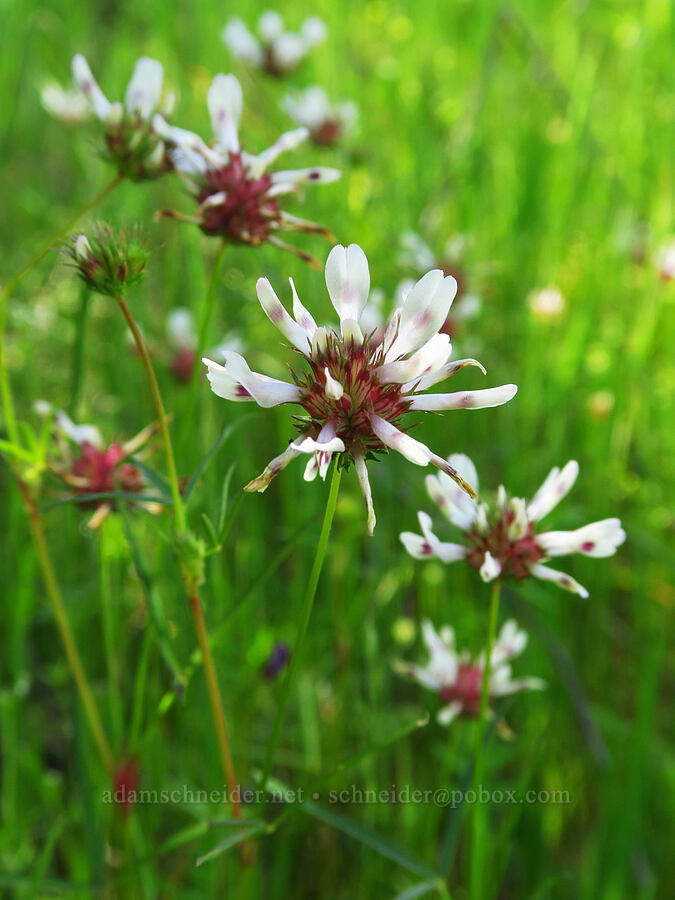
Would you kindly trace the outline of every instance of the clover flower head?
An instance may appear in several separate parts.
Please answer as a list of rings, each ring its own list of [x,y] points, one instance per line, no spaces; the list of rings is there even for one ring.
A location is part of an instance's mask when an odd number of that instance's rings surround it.
[[[369,533],[373,532],[375,517],[365,459],[390,448],[418,466],[436,465],[472,496],[473,490],[449,463],[397,426],[407,412],[482,408],[500,405],[511,399],[518,389],[513,384],[485,390],[426,394],[421,392],[470,365],[485,369],[473,358],[448,362],[451,351],[449,336],[437,333],[446,318],[456,290],[455,280],[434,269],[420,279],[390,319],[382,339],[363,331],[359,323],[369,295],[370,275],[366,255],[358,245],[338,246],[330,250],[324,274],[329,295],[340,320],[339,332],[318,325],[299,299],[292,280],[293,316],[288,313],[266,277],[257,281],[257,295],[267,316],[297,350],[305,370],[298,374],[292,369],[293,384],[252,372],[243,356],[227,351],[224,366],[204,358],[212,391],[228,400],[255,402],[265,408],[293,402],[305,411],[298,424],[300,434],[280,456],[271,461],[262,474],[246,486],[247,491],[264,491],[274,477],[297,455],[309,455],[304,477],[309,482],[319,475],[324,479],[333,454],[340,453],[345,461],[353,461],[367,507]]]
[[[473,660],[467,650],[457,654],[455,646],[455,636],[452,627],[444,626],[438,634],[430,621],[426,619],[422,624],[423,638],[429,654],[429,659],[425,667],[403,662],[395,664],[399,673],[413,678],[425,687],[439,694],[444,704],[437,714],[437,722],[442,725],[448,725],[459,716],[477,717],[479,713],[485,666],[485,652]],[[524,690],[543,689],[545,683],[537,678],[512,679],[510,661],[521,654],[527,643],[527,634],[519,628],[514,620],[509,620],[503,626],[492,648],[490,677],[488,689],[488,702]]]
[[[232,54],[236,57],[275,76],[283,76],[296,69],[302,60],[313,47],[325,40],[326,28],[322,20],[316,17],[310,17],[303,22],[298,33],[290,32],[285,29],[282,17],[275,11],[269,10],[262,13],[258,21],[258,39],[254,36],[243,21],[238,17],[231,18],[227,23],[222,33],[222,39]]]
[[[89,101],[79,88],[69,90],[65,89],[55,81],[50,81],[41,87],[40,97],[43,108],[51,115],[68,124],[78,124],[90,118],[92,110]]]
[[[535,290],[530,293],[527,298],[527,304],[533,316],[543,321],[554,319],[559,317],[565,309],[565,298],[559,289],[553,286],[549,286],[544,288]]]
[[[136,228],[128,229],[124,228],[114,229],[106,223],[97,223],[89,234],[81,233],[71,236],[65,245],[65,251],[70,257],[79,275],[91,290],[109,296],[120,297],[143,278],[148,255],[147,247]]]
[[[311,256],[283,242],[277,235],[280,230],[292,230],[318,234],[330,240],[330,233],[320,226],[285,212],[282,207],[284,196],[298,191],[301,185],[333,182],[341,176],[338,170],[323,167],[267,172],[280,154],[301,144],[309,136],[306,127],[284,133],[272,146],[255,157],[241,148],[238,132],[243,103],[241,85],[234,75],[218,74],[208,91],[208,103],[215,139],[214,146],[208,146],[198,135],[169,125],[160,116],[156,128],[173,147],[172,156],[175,167],[199,203],[195,215],[191,217],[165,210],[160,214],[195,222],[206,235],[220,236],[223,240],[259,246],[264,240],[295,253],[306,262],[314,263]]]
[[[298,93],[284,95],[281,104],[282,108],[296,124],[308,128],[312,141],[321,145],[331,145],[337,143],[341,137],[352,132],[355,126],[358,113],[356,105],[351,100],[332,104],[323,88],[318,86],[311,86]]]
[[[163,79],[163,67],[158,61],[145,57],[140,58],[137,62],[126,92],[124,102],[111,103],[102,92],[91,72],[89,65],[82,55],[78,54],[73,58],[72,67],[76,83],[89,102],[94,114],[104,124],[105,134],[106,156],[122,175],[136,181],[153,179],[170,170],[171,164],[165,143],[154,127],[160,119],[164,121],[160,107]]]
[[[106,444],[97,425],[76,425],[64,411],[56,410],[47,401],[36,401],[35,412],[44,417],[53,417],[53,433],[55,452],[50,455],[49,469],[66,484],[74,495],[83,495],[119,492],[130,494],[141,494],[147,487],[147,482],[139,468],[127,460],[130,456],[145,447],[156,431],[156,426],[147,427],[132,439],[124,443],[114,442]],[[82,499],[80,505],[84,508],[96,510],[89,524],[91,528],[97,528],[110,511],[116,508],[117,500],[110,498]],[[143,501],[140,505],[147,511],[154,514],[161,512],[161,504]],[[78,448],[79,454],[73,453],[72,444]]]
[[[667,282],[675,279],[675,235],[662,243],[654,255],[654,262],[659,273],[662,281]]]
[[[465,532],[465,544],[441,542],[433,531],[431,517],[421,510],[417,515],[423,535],[405,532],[399,536],[407,551],[417,559],[437,558],[446,563],[464,560],[487,582],[500,578],[524,579],[531,576],[556,583],[565,589],[588,598],[588,591],[570,576],[543,564],[551,558],[576,553],[594,557],[612,556],[627,537],[618,518],[611,518],[595,522],[573,531],[538,532],[539,523],[570,491],[576,480],[579,468],[577,461],[570,461],[561,469],[553,468],[538,491],[530,501],[508,495],[502,485],[498,490],[496,502],[492,507],[457,490],[456,485],[443,474],[426,477],[426,487],[431,499],[451,523]],[[472,461],[462,453],[449,456],[448,463],[464,478],[478,488],[478,477]]]

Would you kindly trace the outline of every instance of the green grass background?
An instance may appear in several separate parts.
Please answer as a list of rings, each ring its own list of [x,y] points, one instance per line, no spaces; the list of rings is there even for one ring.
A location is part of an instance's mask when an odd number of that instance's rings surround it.
[[[515,738],[490,741],[485,781],[495,789],[568,790],[570,804],[496,805],[490,812],[487,876],[490,897],[647,899],[672,895],[672,681],[668,690],[668,635],[673,605],[673,285],[660,282],[650,254],[673,229],[674,13],[667,0],[636,2],[319,2],[309,9],[293,1],[277,6],[295,26],[311,11],[325,18],[330,36],[287,84],[323,84],[336,99],[354,98],[362,110],[359,134],[337,150],[301,148],[282,165],[335,164],[345,173],[338,184],[312,189],[290,210],[330,226],[341,242],[359,242],[370,259],[372,282],[389,293],[406,272],[395,262],[398,236],[412,226],[440,252],[449,234],[471,235],[466,267],[484,299],[482,315],[467,326],[490,375],[467,369],[454,379],[453,390],[517,381],[517,399],[501,409],[427,416],[415,433],[440,453],[468,452],[477,463],[483,485],[530,496],[552,466],[577,458],[582,471],[573,492],[547,522],[561,529],[620,514],[629,538],[613,559],[562,561],[592,593],[588,601],[536,582],[506,592],[501,618],[515,611],[537,630],[515,671],[546,678],[546,692],[518,696],[504,709]],[[228,836],[228,825],[198,826],[229,814],[216,804],[143,805],[126,826],[100,793],[108,786],[82,719],[31,547],[21,504],[6,467],[0,469],[2,543],[0,657],[1,798],[0,890],[13,897],[411,897],[434,891],[433,874],[447,866],[452,897],[467,897],[468,816],[429,804],[326,804],[328,789],[460,788],[471,759],[473,724],[462,721],[445,730],[431,723],[397,739],[434,706],[434,697],[392,673],[395,658],[424,658],[418,637],[404,647],[396,625],[402,616],[454,625],[460,645],[479,650],[487,628],[487,589],[469,568],[416,564],[402,552],[397,533],[416,527],[416,509],[429,507],[421,470],[392,455],[370,469],[379,526],[370,540],[354,473],[344,477],[333,536],[274,772],[289,786],[308,786],[363,750],[367,755],[322,783],[323,811],[300,804],[274,834],[260,840],[256,869],[242,875],[235,850],[195,869],[194,860]],[[242,142],[256,152],[289,126],[277,104],[286,85],[240,68],[220,42],[219,30],[235,11],[252,24],[264,3],[1,2],[0,82],[3,171],[0,275],[8,277],[113,175],[96,155],[95,127],[68,128],[41,110],[38,87],[50,76],[66,83],[72,54],[83,51],[108,97],[120,98],[138,55],[158,57],[179,97],[174,122],[209,133],[204,97],[213,73],[236,71],[245,90]],[[171,686],[119,520],[91,535],[82,511],[63,505],[46,514],[48,536],[78,640],[113,744],[138,755],[142,788],[220,789],[222,781],[202,672],[195,671],[183,702],[160,705]],[[259,669],[276,639],[291,643],[328,490],[320,481],[305,486],[298,461],[262,495],[245,495],[224,550],[210,559],[205,600],[209,627],[225,622],[215,649],[239,779],[248,786],[261,763],[281,684],[261,680]],[[190,474],[225,425],[252,411],[200,390],[196,414],[186,423],[187,392],[171,381],[162,347],[166,311],[179,304],[200,311],[216,247],[190,226],[151,220],[159,207],[192,208],[177,178],[121,186],[97,213],[111,223],[142,223],[153,248],[146,281],[128,298],[149,340],[177,438],[179,470]],[[53,252],[21,285],[11,303],[8,354],[20,418],[31,420],[35,398],[69,408],[81,287]],[[213,344],[234,327],[244,338],[251,367],[280,376],[291,358],[257,304],[253,283],[263,273],[282,292],[289,274],[319,322],[333,319],[322,277],[288,254],[268,248],[228,250],[211,333]],[[114,303],[91,297],[77,419],[98,424],[108,439],[129,437],[154,417],[144,378]],[[257,412],[240,425],[205,476],[191,508],[191,522],[217,509],[224,474],[235,460],[234,493],[283,448],[292,433],[288,409]],[[180,664],[187,664],[195,643],[176,564],[146,517],[131,520]],[[561,319],[547,324],[532,319],[524,299],[531,288],[557,283],[568,301]],[[647,227],[647,263],[636,265],[626,244],[626,234]],[[611,391],[614,409],[599,419],[588,406],[596,391]],[[325,259],[326,244],[301,237],[295,241]]]

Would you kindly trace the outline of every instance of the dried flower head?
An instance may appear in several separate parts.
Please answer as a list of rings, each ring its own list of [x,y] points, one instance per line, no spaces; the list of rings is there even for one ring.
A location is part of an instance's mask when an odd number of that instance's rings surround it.
[[[486,583],[498,578],[523,579],[532,576],[555,583],[586,598],[589,592],[570,576],[544,565],[549,558],[576,553],[594,557],[605,557],[613,555],[626,538],[620,520],[615,518],[595,522],[573,531],[537,532],[539,522],[565,497],[576,481],[579,469],[577,461],[570,461],[561,469],[554,467],[531,501],[508,496],[503,486],[499,488],[496,502],[493,507],[466,496],[443,474],[426,477],[426,487],[431,499],[451,523],[465,532],[465,544],[442,543],[432,530],[432,519],[426,512],[417,513],[423,535],[405,532],[399,536],[407,551],[417,559],[437,558],[446,563],[464,560],[475,569]],[[449,456],[448,461],[464,478],[477,487],[478,477],[472,461],[462,453]]]
[[[358,113],[356,104],[351,101],[335,103],[331,102],[323,88],[318,86],[312,86],[299,93],[284,95],[281,104],[282,108],[295,123],[308,129],[312,140],[319,145],[331,145],[336,143],[344,136],[352,132],[355,126]]]
[[[115,509],[118,501],[113,498],[86,498],[85,495],[121,492],[127,494],[141,494],[149,487],[142,471],[127,458],[144,448],[156,431],[156,426],[148,426],[133,438],[123,444],[115,442],[106,445],[99,429],[93,425],[76,425],[64,411],[53,411],[51,404],[39,400],[35,405],[36,412],[43,416],[53,416],[53,426],[54,451],[49,458],[49,469],[63,481],[74,495],[82,496],[81,507],[96,510],[89,524],[91,528],[97,528],[109,512]],[[142,501],[140,505],[148,512],[155,514],[161,512],[162,506],[156,502]],[[78,448],[79,455],[72,453],[72,443]]]
[[[109,296],[120,297],[141,280],[144,274],[148,253],[144,240],[140,238],[136,228],[130,229],[121,228],[117,230],[105,223],[97,223],[89,235],[82,233],[71,236],[65,248],[80,276],[91,290]]]
[[[245,488],[250,491],[264,491],[274,476],[299,454],[309,454],[304,480],[313,480],[318,473],[324,479],[334,452],[354,462],[368,510],[368,530],[372,534],[375,519],[365,459],[391,447],[418,466],[437,465],[472,496],[473,490],[450,464],[397,426],[408,411],[437,411],[451,409],[475,409],[500,405],[511,399],[517,391],[516,385],[446,394],[425,394],[421,392],[470,365],[484,368],[473,358],[448,362],[451,351],[449,336],[437,333],[446,318],[457,288],[454,279],[435,269],[420,279],[391,318],[382,339],[362,331],[359,322],[369,295],[370,275],[364,250],[354,244],[333,247],[326,262],[325,277],[329,295],[340,320],[340,332],[317,326],[310,312],[302,305],[291,278],[294,317],[289,315],[266,278],[257,280],[257,294],[265,313],[296,349],[306,369],[298,374],[291,370],[293,384],[252,372],[242,355],[227,351],[224,366],[204,358],[212,391],[225,399],[256,402],[264,408],[286,403],[297,403],[305,413],[299,420],[300,436]]]
[[[158,121],[165,121],[161,112],[168,114],[173,103],[173,97],[169,98],[160,112],[163,77],[163,67],[158,61],[145,57],[138,59],[123,102],[110,103],[99,88],[84,57],[79,54],[73,58],[72,67],[75,80],[83,94],[87,97],[95,115],[103,124],[105,129],[105,155],[121,175],[136,181],[156,178],[171,169],[171,162],[164,142],[154,128]]]
[[[198,135],[158,121],[157,126],[163,136],[173,147],[172,156],[175,168],[195,197],[198,207],[194,216],[185,216],[174,211],[164,210],[159,214],[194,222],[206,234],[220,237],[224,240],[256,246],[266,241],[297,254],[306,262],[313,262],[312,257],[281,241],[277,235],[280,230],[291,230],[313,233],[331,239],[330,233],[320,226],[286,213],[282,208],[285,195],[298,192],[300,185],[333,182],[341,176],[338,170],[320,167],[270,172],[266,171],[280,154],[299,145],[308,137],[308,131],[304,128],[285,133],[270,147],[257,156],[251,155],[241,148],[238,134],[243,102],[241,87],[235,76],[219,74],[214,79],[208,93],[208,103],[215,139],[214,146],[208,146]]]
[[[316,17],[310,17],[302,23],[299,33],[288,32],[285,28],[281,17],[276,11],[264,11],[258,21],[258,40],[239,17],[234,17],[229,20],[222,33],[223,41],[234,56],[275,76],[282,76],[294,70],[311,49],[325,39],[326,31],[324,23]]]
[[[452,628],[445,626],[437,633],[430,621],[426,620],[422,624],[423,638],[429,653],[429,661],[425,667],[403,662],[395,664],[399,673],[413,678],[425,687],[439,694],[444,704],[437,714],[437,721],[442,725],[448,725],[459,716],[478,717],[485,666],[485,652],[473,661],[467,650],[458,654],[455,647],[455,636]],[[527,633],[519,629],[514,619],[504,623],[491,652],[491,666],[488,694],[489,701],[524,690],[535,690],[545,688],[544,682],[537,678],[526,678],[512,679],[510,660],[522,654],[527,642]]]

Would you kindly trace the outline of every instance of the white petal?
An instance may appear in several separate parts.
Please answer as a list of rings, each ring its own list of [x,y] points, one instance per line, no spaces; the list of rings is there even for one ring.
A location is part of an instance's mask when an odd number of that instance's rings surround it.
[[[280,69],[284,71],[290,71],[296,67],[306,52],[306,48],[302,40],[299,35],[286,32],[277,37],[270,48],[275,62]]]
[[[533,677],[524,677],[526,678],[512,679],[497,681],[493,686],[491,678],[490,692],[492,696],[498,697],[507,696],[523,690],[544,690],[547,684],[541,679]]]
[[[347,247],[338,244],[329,252],[325,268],[325,280],[330,297],[341,323],[345,320],[358,321],[361,312],[366,304],[370,287],[370,276],[367,258],[362,248],[355,244],[351,244]]]
[[[479,480],[476,468],[472,460],[466,454],[456,453],[448,456],[448,462],[462,478],[473,486],[476,491],[478,491],[479,485]]]
[[[310,352],[310,344],[305,329],[290,316],[279,299],[267,278],[259,278],[256,284],[256,290],[261,306],[270,320],[299,351],[306,355]]]
[[[363,454],[359,452],[354,452],[354,458],[355,468],[363,496],[366,502],[367,512],[367,529],[369,535],[373,535],[376,522],[376,518],[366,464]]]
[[[58,411],[55,416],[55,420],[57,425],[70,440],[79,445],[88,443],[97,448],[101,449],[105,446],[101,433],[97,427],[93,425],[76,425],[64,411]]]
[[[457,701],[452,701],[452,702],[443,707],[437,712],[436,720],[440,726],[448,726],[461,714],[462,708],[462,704]]]
[[[538,521],[546,515],[563,499],[573,486],[578,475],[579,467],[577,462],[572,460],[560,471],[557,466],[553,468],[538,491],[528,505],[528,516],[531,521]]]
[[[479,570],[479,573],[484,582],[489,582],[495,580],[501,573],[502,567],[499,561],[495,559],[489,551],[486,551],[483,562]]]
[[[302,127],[292,131],[286,132],[279,137],[275,143],[257,156],[247,156],[247,164],[252,177],[256,178],[262,175],[272,162],[276,160],[279,155],[288,150],[293,149],[305,141],[309,135],[308,128]]]
[[[248,492],[264,492],[273,478],[278,474],[294,459],[300,454],[292,445],[290,445],[283,453],[276,457],[268,464],[263,472],[244,487],[244,490]]]
[[[323,21],[317,17],[309,17],[301,25],[300,33],[306,47],[310,48],[324,41],[327,33],[327,29]]]
[[[474,366],[480,368],[484,375],[487,374],[485,367],[478,361],[471,358],[451,361],[440,368],[421,378],[414,382],[409,382],[403,386],[403,391],[407,392],[415,387],[417,392],[423,391],[437,383],[446,379],[452,376],[461,369],[467,366]]]
[[[550,532],[537,535],[537,543],[549,558],[577,552],[588,556],[601,558],[613,555],[618,547],[625,541],[626,535],[621,526],[621,521],[616,518],[611,518],[589,524],[574,531],[564,531]]]
[[[412,396],[410,410],[433,411],[453,409],[479,409],[499,406],[511,400],[517,392],[518,388],[513,384],[507,384],[495,388],[443,394],[421,394]]]
[[[88,64],[85,59],[81,54],[77,54],[72,61],[72,69],[74,78],[80,89],[89,100],[96,116],[103,121],[107,118],[111,105],[100,89],[92,74]]]
[[[275,11],[271,10],[267,10],[260,15],[258,22],[258,31],[264,42],[271,43],[285,32],[282,17]]]
[[[436,262],[435,257],[432,251],[426,243],[417,233],[410,231],[405,231],[400,238],[401,251],[399,259],[402,264],[422,272],[432,269]]]
[[[301,302],[297,293],[293,279],[289,276],[289,281],[291,286],[293,298],[293,314],[298,324],[305,330],[308,340],[311,341],[317,329],[316,323],[310,312],[304,306]]]
[[[271,180],[274,185],[286,184],[291,189],[298,184],[307,183],[330,183],[336,181],[341,177],[341,172],[337,169],[326,167],[315,167],[306,169],[292,170],[281,170],[270,174]]]
[[[407,552],[416,559],[426,559],[433,558],[434,554],[432,549],[424,537],[410,532],[402,532],[399,537]]]
[[[387,354],[387,360],[393,360],[417,348],[438,332],[447,317],[452,301],[457,293],[457,283],[452,276],[444,277],[441,270],[436,269],[424,275],[415,285],[407,296],[402,307],[398,334]]]
[[[452,350],[449,336],[445,334],[436,334],[407,359],[390,362],[383,365],[376,369],[374,373],[381,383],[398,383],[403,384],[407,382],[415,383],[418,379],[430,372],[435,372],[445,364]]]
[[[432,454],[428,447],[419,441],[402,432],[383,418],[371,413],[369,419],[375,434],[385,445],[395,450],[416,465],[425,466],[429,464]]]
[[[325,391],[329,397],[335,400],[340,400],[344,393],[344,389],[340,382],[333,378],[330,373],[328,367],[324,367],[324,373],[326,378]]]
[[[184,307],[178,307],[170,311],[167,318],[166,329],[168,339],[174,348],[179,349],[186,348],[191,350],[195,349],[197,342],[197,336],[195,332],[194,322],[194,318],[190,310]]]
[[[241,116],[243,103],[242,90],[239,82],[234,75],[217,74],[214,79],[207,94],[208,108],[217,145],[228,153],[235,153],[239,151],[238,128]]]
[[[146,57],[141,57],[136,63],[132,77],[127,88],[125,99],[125,106],[128,113],[138,112],[143,119],[148,120],[159,104],[161,95],[163,78],[163,69],[161,63],[156,60]]]
[[[240,18],[232,18],[226,25],[221,36],[223,41],[231,52],[236,56],[254,65],[260,65],[263,60],[263,52],[258,41]]]
[[[464,531],[469,531],[474,523],[476,512],[476,501],[472,499],[446,474],[442,472],[437,475],[428,475],[424,481],[430,498],[447,518],[456,526]],[[468,483],[474,484],[467,479]]]
[[[528,637],[526,632],[519,628],[515,620],[511,619],[504,623],[495,643],[493,648],[491,657],[493,670],[506,661],[514,658],[522,653],[527,643]]]
[[[240,383],[240,382],[227,372],[224,366],[205,358],[202,360],[207,367],[207,377],[213,392],[218,396],[224,399],[235,401],[254,401],[253,397]]]
[[[267,408],[286,403],[299,402],[301,395],[301,389],[295,385],[251,371],[244,357],[233,351],[226,351],[224,355],[226,369],[254,398],[258,405]]]
[[[542,580],[554,582],[566,590],[576,593],[585,599],[589,596],[588,591],[570,576],[565,573],[552,569],[544,565],[538,563],[530,565],[530,571],[532,575]]]

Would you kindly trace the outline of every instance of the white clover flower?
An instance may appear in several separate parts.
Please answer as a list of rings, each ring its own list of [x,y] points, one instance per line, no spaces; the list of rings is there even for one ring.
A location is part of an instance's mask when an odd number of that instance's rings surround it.
[[[326,28],[323,22],[316,17],[310,17],[302,23],[299,33],[290,32],[285,29],[281,16],[275,11],[268,10],[262,13],[258,21],[258,29],[259,39],[254,36],[243,21],[238,17],[231,18],[227,23],[222,33],[223,41],[234,56],[275,76],[282,76],[295,69],[312,48],[326,39]]]
[[[121,174],[134,180],[143,180],[159,176],[171,168],[165,145],[153,126],[161,119],[167,128],[160,110],[163,79],[163,69],[160,62],[143,56],[137,61],[126,91],[124,102],[111,103],[102,92],[92,74],[88,63],[81,54],[77,54],[72,61],[73,75],[80,90],[87,99],[94,114],[104,125],[107,156]]]
[[[426,619],[422,624],[423,638],[429,653],[429,662],[423,667],[403,662],[397,663],[396,668],[400,673],[412,677],[425,687],[439,694],[445,705],[437,712],[437,722],[442,725],[448,725],[459,716],[475,717],[479,715],[485,664],[485,652],[473,661],[467,650],[457,654],[453,629],[447,625],[437,633],[430,621]],[[490,678],[488,690],[488,702],[524,690],[537,690],[545,687],[544,681],[537,678],[512,679],[510,661],[521,654],[527,644],[527,634],[519,628],[513,619],[504,624],[492,648]]]
[[[663,281],[669,281],[675,279],[675,236],[666,240],[657,250],[654,256],[654,262]]]
[[[264,472],[245,487],[248,491],[262,491],[289,462],[302,453],[311,454],[304,478],[311,481],[320,473],[324,478],[332,453],[340,452],[353,461],[368,510],[368,531],[373,532],[375,517],[366,467],[366,456],[391,448],[418,466],[436,465],[471,495],[473,491],[451,465],[397,426],[405,412],[484,408],[500,405],[511,399],[518,390],[515,385],[445,394],[420,393],[470,364],[483,368],[475,359],[448,362],[451,350],[449,337],[438,333],[457,291],[454,279],[435,269],[421,278],[391,318],[381,341],[364,334],[359,322],[369,294],[370,274],[364,250],[354,244],[347,247],[339,245],[332,249],[326,262],[325,279],[329,295],[340,320],[340,332],[320,327],[300,301],[292,281],[293,317],[286,311],[267,278],[257,280],[257,295],[266,314],[304,359],[308,371],[293,376],[293,384],[252,372],[242,355],[226,352],[224,367],[204,358],[212,390],[219,396],[230,400],[255,402],[264,408],[292,402],[302,407],[306,415],[299,438],[267,466]]]
[[[565,306],[565,299],[560,290],[553,286],[549,286],[544,288],[535,290],[530,293],[527,298],[527,303],[531,313],[537,318],[544,320],[549,320],[559,317],[564,310]]]
[[[53,80],[43,86],[40,92],[40,97],[43,108],[54,117],[69,124],[78,124],[88,119],[92,112],[90,104],[86,96],[78,89],[67,90]]]
[[[161,214],[194,222],[207,234],[219,236],[226,240],[253,245],[267,241],[295,253],[306,262],[313,262],[312,257],[280,240],[276,233],[282,230],[292,230],[319,234],[332,240],[328,231],[316,224],[289,214],[282,209],[283,196],[296,192],[302,184],[328,183],[338,179],[341,173],[336,169],[319,167],[268,172],[269,168],[281,153],[296,147],[309,137],[307,129],[301,128],[285,133],[270,147],[258,155],[252,155],[241,148],[238,132],[243,103],[241,85],[234,75],[217,74],[208,92],[208,105],[215,137],[214,146],[209,146],[196,134],[167,124],[161,116],[155,117],[154,128],[173,148],[171,152],[174,167],[184,180],[199,204],[195,215],[191,217],[165,210]]]
[[[281,107],[293,121],[309,130],[311,138],[316,144],[327,145],[335,144],[342,136],[353,132],[358,113],[356,105],[351,100],[332,104],[323,88],[315,85],[297,93],[284,95],[281,102]]]
[[[437,558],[444,562],[464,560],[477,570],[484,581],[510,577],[519,580],[532,576],[558,585],[587,598],[589,592],[570,576],[543,564],[551,558],[576,553],[592,557],[612,556],[627,537],[617,517],[595,522],[573,531],[538,532],[538,523],[567,495],[577,478],[579,467],[577,461],[570,461],[561,469],[554,467],[531,501],[508,496],[503,486],[499,488],[496,502],[492,508],[458,490],[456,484],[443,473],[426,477],[426,487],[431,499],[451,523],[465,532],[465,544],[441,543],[432,530],[432,519],[427,513],[420,511],[417,515],[423,535],[405,532],[399,536],[407,551],[417,559]],[[478,490],[478,478],[473,462],[464,453],[448,456],[448,464]]]
[[[192,312],[184,307],[177,307],[169,312],[166,322],[166,336],[168,345],[172,348],[173,352],[170,369],[176,380],[182,383],[187,383],[191,380],[196,359],[196,351],[198,343],[198,337]],[[209,351],[209,355],[219,359],[224,359],[224,354],[229,351],[243,352],[244,347],[243,342],[237,333],[233,331],[224,336],[220,343]]]

